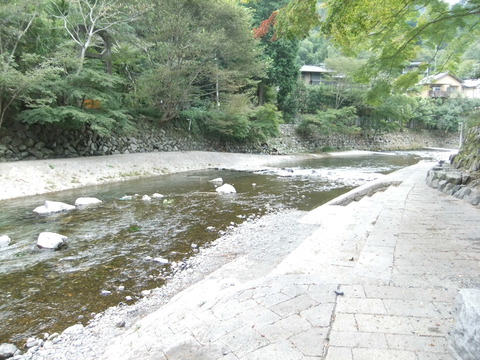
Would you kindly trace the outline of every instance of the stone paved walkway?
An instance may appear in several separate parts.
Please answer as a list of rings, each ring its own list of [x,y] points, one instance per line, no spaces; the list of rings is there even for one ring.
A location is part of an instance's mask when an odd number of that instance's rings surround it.
[[[219,270],[201,282],[179,294],[166,306],[142,319],[107,348],[102,359],[233,360],[266,360],[326,359],[331,360],[450,360],[446,336],[453,326],[454,300],[460,288],[471,287],[480,288],[480,210],[425,186],[426,171],[433,165],[422,163],[395,173],[380,181],[395,184],[383,191],[344,206],[329,203],[309,213],[301,221],[318,225],[318,229],[269,273],[256,272],[255,266],[239,259]],[[355,192],[366,191],[364,186]]]

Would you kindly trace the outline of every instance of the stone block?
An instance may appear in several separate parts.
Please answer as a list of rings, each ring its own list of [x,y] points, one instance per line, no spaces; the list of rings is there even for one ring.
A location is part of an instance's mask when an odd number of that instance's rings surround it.
[[[352,360],[352,352],[351,348],[340,347],[336,347],[332,346],[328,348],[327,360]]]
[[[456,308],[457,310],[455,326],[450,338],[451,348],[453,355],[462,360],[476,360],[480,359],[480,290],[476,289],[461,289],[456,300]]]
[[[330,346],[340,347],[357,348],[367,348],[386,349],[389,347],[386,339],[385,334],[380,333],[360,332],[353,332],[335,331],[330,332]]]
[[[464,199],[469,203],[474,206],[478,206],[480,203],[480,194],[473,194],[466,196]]]
[[[454,193],[454,196],[460,199],[464,199],[463,198],[471,193],[471,188],[470,188],[466,186],[462,186],[459,190]]]
[[[337,301],[337,306],[336,311],[339,313],[350,313],[355,314],[359,313],[368,314],[387,314],[385,307],[381,299],[373,299],[351,298],[345,298],[339,297]]]
[[[458,185],[462,184],[462,173],[458,172],[455,172],[451,171],[453,172],[449,172],[446,174],[446,178],[445,180],[449,183],[453,184]]]
[[[414,352],[400,350],[384,349],[373,349],[357,348],[352,349],[353,357],[356,360],[400,360],[398,359],[405,360],[416,360],[417,358]]]

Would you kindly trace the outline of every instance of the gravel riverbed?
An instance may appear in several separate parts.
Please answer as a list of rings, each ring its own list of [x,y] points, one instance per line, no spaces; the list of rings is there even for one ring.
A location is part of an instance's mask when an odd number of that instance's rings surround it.
[[[50,340],[31,339],[30,343],[31,347],[22,355],[14,357],[15,360],[26,359],[44,360],[49,359],[99,359],[107,346],[117,337],[133,326],[137,320],[148,314],[157,310],[163,305],[172,300],[179,292],[209,276],[213,276],[224,282],[224,286],[229,286],[229,282],[245,282],[267,274],[316,229],[316,226],[298,223],[298,221],[306,212],[295,210],[283,210],[270,213],[260,218],[253,217],[246,219],[244,223],[232,229],[207,247],[200,249],[197,254],[181,266],[177,272],[163,287],[154,289],[142,299],[132,305],[120,304],[96,315],[85,327],[80,324],[72,326],[59,335],[55,334],[46,336]]]
[[[136,320],[158,309],[178,293],[208,276],[220,271],[231,271],[236,279],[246,280],[266,273],[273,268],[291,251],[313,231],[313,226],[300,224],[297,220],[305,214],[296,210],[283,210],[272,212],[260,218],[249,218],[241,225],[232,229],[209,246],[198,250],[197,255],[180,265],[175,275],[161,288],[154,289],[142,299],[132,305],[120,304],[99,314],[92,314],[93,318],[85,328],[80,323],[67,329],[61,334],[46,334],[40,339],[30,339],[22,351],[24,355],[18,355],[12,359],[97,359],[111,340],[125,331],[134,324]],[[20,197],[47,193],[165,174],[211,168],[221,168],[239,170],[254,170],[296,159],[322,155],[297,155],[279,156],[191,151],[193,152],[143,153],[68,159],[57,159],[0,163],[0,201]],[[245,261],[254,266],[239,267],[238,261]],[[229,277],[224,272],[221,278]],[[230,269],[227,264],[235,264]]]

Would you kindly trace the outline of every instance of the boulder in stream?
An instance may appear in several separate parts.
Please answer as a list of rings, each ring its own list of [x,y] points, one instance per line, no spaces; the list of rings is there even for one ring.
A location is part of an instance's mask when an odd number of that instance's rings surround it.
[[[161,257],[156,257],[158,258],[154,258],[153,261],[161,264],[168,264],[169,262],[169,260]]]
[[[236,189],[231,185],[229,184],[225,184],[215,189],[219,193],[227,194],[228,193],[236,193]]]
[[[0,237],[0,248],[7,247],[10,245],[11,240],[9,236],[5,235],[1,236]]]
[[[48,249],[58,250],[59,249],[66,243],[64,242],[67,238],[66,236],[55,233],[49,232],[42,232],[38,237],[37,241],[37,245],[39,248]]]
[[[33,210],[33,212],[40,214],[49,214],[59,212],[74,210],[75,206],[60,202],[52,201],[47,201],[49,200],[45,201],[44,205],[38,207]]]
[[[15,356],[16,353],[19,353],[19,350],[15,345],[7,343],[2,343],[0,346],[0,360],[7,359],[11,358],[11,357]]]
[[[85,206],[92,205],[100,203],[102,203],[102,201],[96,198],[90,197],[82,197],[75,200],[75,206]]]
[[[214,179],[208,181],[215,184],[223,184],[223,180],[220,176],[219,178],[216,178]]]
[[[158,193],[154,193],[152,196],[152,198],[156,198],[157,199],[162,198],[165,196],[163,195]]]

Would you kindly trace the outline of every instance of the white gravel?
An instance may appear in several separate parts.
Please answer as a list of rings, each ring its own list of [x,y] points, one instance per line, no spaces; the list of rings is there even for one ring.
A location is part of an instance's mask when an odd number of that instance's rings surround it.
[[[65,190],[88,186],[96,185],[179,172],[212,168],[220,168],[242,170],[257,170],[270,165],[274,165],[301,157],[310,157],[315,155],[285,155],[281,156],[193,151],[189,152],[162,152],[127,154],[79,158],[7,162],[0,162],[0,200]]]

